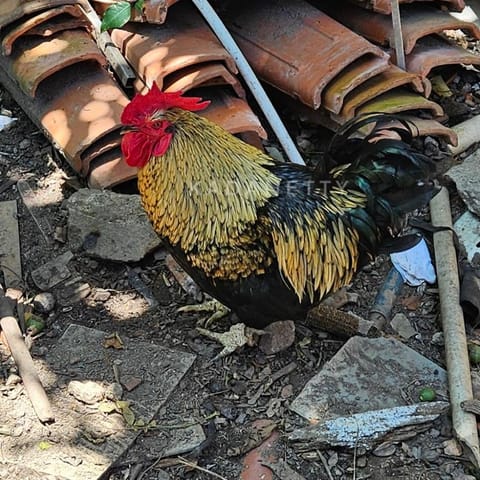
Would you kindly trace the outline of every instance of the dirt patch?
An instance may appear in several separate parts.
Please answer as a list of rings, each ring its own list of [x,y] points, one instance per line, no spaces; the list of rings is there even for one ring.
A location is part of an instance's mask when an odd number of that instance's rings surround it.
[[[297,325],[295,345],[274,356],[266,356],[257,348],[246,348],[224,359],[210,362],[221,348],[195,331],[197,316],[179,314],[176,308],[195,301],[184,293],[166,266],[164,252],[160,249],[134,265],[89,259],[80,249],[68,265],[88,288],[87,297],[70,304],[59,304],[45,317],[46,331],[33,343],[32,354],[36,359],[43,360],[72,322],[149,343],[196,354],[197,360],[155,418],[158,425],[181,425],[192,422],[202,424],[208,440],[189,457],[203,467],[228,479],[240,478],[241,457],[232,455],[232,447],[241,440],[245,426],[255,419],[266,418],[273,420],[283,435],[304,424],[303,420],[289,410],[289,405],[306,383],[343,344],[343,340],[327,336],[304,325]],[[22,261],[27,299],[31,300],[37,292],[30,275],[33,270],[69,248],[60,235],[67,225],[67,213],[64,202],[83,183],[60,158],[5,91],[0,91],[0,106],[10,111],[19,120],[7,130],[0,132],[0,186],[10,179],[27,181],[39,200],[35,214],[50,224],[52,234],[57,231],[56,241],[47,242],[21,200],[14,185],[0,193],[0,200],[18,200]],[[398,445],[386,456],[355,452],[346,451],[326,449],[322,452],[334,479],[363,478],[383,480],[387,478],[410,479],[458,479],[470,471],[464,458],[445,454],[443,442],[453,437],[448,417],[442,417],[428,431]],[[433,287],[421,292],[404,286],[402,295],[393,312],[405,314],[419,333],[405,343],[443,367],[443,346],[431,338],[440,331],[437,290]],[[103,478],[113,480],[132,478],[146,471],[141,480],[161,478],[155,469],[147,470],[160,454],[158,444],[163,431],[152,429],[140,434],[133,446],[122,456]],[[350,290],[359,294],[359,302],[352,308],[357,314],[366,315],[390,267],[386,257],[380,257],[356,276]],[[280,441],[282,458],[306,479],[327,478],[326,470],[318,455],[303,456],[295,452],[282,436]],[[468,98],[468,111],[455,112],[455,121],[477,112],[480,80],[476,72],[466,71],[454,82],[457,104]],[[302,138],[312,162],[328,140],[326,131],[292,121],[292,131]],[[160,305],[151,310],[146,300],[129,285],[128,270],[132,268],[153,291]],[[20,406],[5,383],[10,367],[7,362],[3,366],[4,379],[0,383],[1,400],[8,406],[6,416],[21,417]],[[210,479],[210,474],[180,465],[165,467],[172,479]],[[296,367],[269,385],[265,380],[293,362]],[[452,204],[455,219],[465,208],[453,190]],[[443,145],[435,142],[435,154],[445,165],[452,161],[442,151]],[[23,441],[35,441],[32,430],[25,429]],[[218,331],[229,330],[228,319],[215,326]],[[0,479],[16,472],[3,471],[0,463]],[[51,290],[58,296],[66,287],[61,286]],[[24,397],[25,393],[20,388],[17,394]]]

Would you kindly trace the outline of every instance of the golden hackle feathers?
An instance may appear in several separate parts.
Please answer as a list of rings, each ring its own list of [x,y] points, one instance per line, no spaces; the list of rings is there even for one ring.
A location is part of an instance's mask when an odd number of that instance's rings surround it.
[[[280,270],[294,290],[300,300],[307,298],[312,303],[316,298],[320,298],[350,282],[356,267],[359,255],[358,246],[359,235],[356,230],[344,224],[343,216],[349,209],[363,206],[365,202],[363,196],[356,197],[356,201],[348,198],[344,191],[333,188],[325,204],[319,205],[310,211],[306,210],[302,216],[292,216],[292,221],[274,225],[272,232],[273,245]]]
[[[156,231],[174,245],[178,245],[188,256],[193,265],[203,269],[210,276],[220,278],[245,276],[262,271],[271,263],[266,249],[261,248],[261,235],[256,230],[258,219],[257,211],[266,204],[271,197],[276,196],[280,180],[263,167],[273,164],[270,158],[255,148],[238,140],[213,123],[186,111],[174,109],[166,112],[165,117],[174,124],[175,134],[169,149],[162,157],[154,158],[139,172],[138,181],[143,203]],[[260,242],[256,250],[249,249],[253,239]]]

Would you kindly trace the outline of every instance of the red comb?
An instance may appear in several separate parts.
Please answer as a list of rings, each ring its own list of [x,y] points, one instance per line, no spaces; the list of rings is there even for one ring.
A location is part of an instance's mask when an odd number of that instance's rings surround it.
[[[170,93],[160,91],[156,83],[154,82],[149,92],[144,95],[137,94],[125,108],[122,114],[121,119],[122,124],[127,125],[135,125],[139,123],[143,123],[146,117],[159,110],[165,110],[175,107],[191,111],[198,111],[207,107],[211,103],[208,101],[204,101],[199,97],[183,97],[181,91]]]

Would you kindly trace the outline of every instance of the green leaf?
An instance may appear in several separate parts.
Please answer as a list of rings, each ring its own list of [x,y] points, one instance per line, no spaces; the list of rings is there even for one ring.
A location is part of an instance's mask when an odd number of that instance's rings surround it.
[[[134,5],[135,8],[141,13],[143,12],[144,4],[144,0],[137,0]]]
[[[102,20],[101,27],[101,32],[114,28],[119,28],[123,26],[130,20],[131,12],[131,4],[126,1],[119,1],[108,8],[105,12]]]

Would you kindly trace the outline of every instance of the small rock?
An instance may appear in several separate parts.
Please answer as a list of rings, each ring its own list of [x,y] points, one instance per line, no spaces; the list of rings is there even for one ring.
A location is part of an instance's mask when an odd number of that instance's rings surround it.
[[[289,348],[294,343],[295,337],[295,326],[294,321],[288,320],[286,321],[281,321],[270,324],[264,330],[266,333],[260,337],[259,349],[267,355],[275,354]]]
[[[333,467],[337,465],[339,460],[339,456],[337,452],[336,453],[335,451],[330,454],[327,462],[329,467]]]
[[[18,384],[22,382],[22,380],[20,376],[12,373],[12,374],[9,375],[5,383],[6,386],[12,386]]]
[[[230,386],[231,391],[238,395],[243,395],[247,391],[248,387],[247,383],[243,381],[239,380],[233,380]]]
[[[413,327],[408,319],[405,315],[401,313],[397,313],[391,321],[391,327],[403,338],[407,340],[417,334],[417,331]]]
[[[99,288],[95,288],[95,290],[91,293],[90,297],[93,301],[100,302],[104,302],[108,300],[111,296],[111,292],[107,290]]]
[[[451,462],[447,463],[445,463],[439,467],[448,475],[450,475],[455,471],[456,467],[455,463]],[[449,480],[453,477],[449,476],[448,478]],[[452,478],[457,478],[455,477],[454,477]]]
[[[121,399],[123,395],[123,390],[122,386],[118,383],[114,382],[107,387],[105,391],[105,398],[109,400],[116,401],[121,400]]]
[[[390,456],[394,454],[396,450],[396,446],[394,444],[387,442],[381,444],[373,450],[372,454],[378,457],[386,457]]]
[[[156,470],[157,475],[156,480],[170,480],[171,478],[169,474],[166,471],[162,470]]]
[[[281,398],[282,398],[286,399],[291,397],[293,394],[293,386],[290,384],[288,384],[283,387],[280,394]]]
[[[63,226],[56,226],[54,232],[53,236],[54,240],[58,242],[63,244],[66,243],[67,233],[66,228]]]
[[[365,455],[357,457],[356,464],[357,467],[360,468],[365,468],[367,465],[367,457],[368,456]]]
[[[440,454],[437,450],[433,449],[425,449],[425,450],[421,452],[421,454],[420,458],[428,462],[436,462],[440,459]]]
[[[35,310],[40,313],[47,313],[51,312],[54,308],[55,304],[55,299],[54,295],[48,292],[43,292],[36,295],[33,300],[33,305]]]
[[[444,346],[444,337],[443,332],[435,332],[437,333],[433,334],[431,341],[431,344],[438,346]]]
[[[189,452],[198,447],[206,438],[202,426],[198,424],[194,424],[185,428],[176,429],[170,431],[170,435],[166,437],[170,441],[165,445],[164,452],[165,457],[181,455],[187,452]]]
[[[19,148],[22,150],[27,150],[30,148],[31,144],[31,140],[27,139],[23,139],[19,144]]]
[[[451,439],[443,442],[442,445],[444,447],[444,451],[445,455],[456,456],[461,456],[463,452],[462,451],[461,445],[459,443],[456,439]]]
[[[131,376],[129,377],[128,377],[124,380],[122,382],[123,387],[129,392],[133,390],[139,386],[142,382],[142,379],[137,377]]]
[[[45,346],[37,346],[34,351],[35,355],[41,357],[47,355],[49,348]]]
[[[224,406],[219,408],[220,412],[221,415],[229,420],[233,420],[237,418],[238,414],[238,410],[235,407],[231,406]]]
[[[102,400],[105,395],[105,391],[104,387],[93,381],[85,380],[87,381],[78,381],[74,380],[68,383],[67,391],[78,400],[84,403],[89,404],[94,404]]]
[[[58,303],[63,306],[71,305],[78,302],[83,299],[87,297],[90,293],[91,289],[88,283],[77,282],[67,286],[59,292],[58,297]]]
[[[31,272],[31,276],[33,281],[38,288],[45,291],[64,281],[70,277],[71,273],[67,266],[68,262],[73,258],[72,252],[68,251],[57,257]]]

